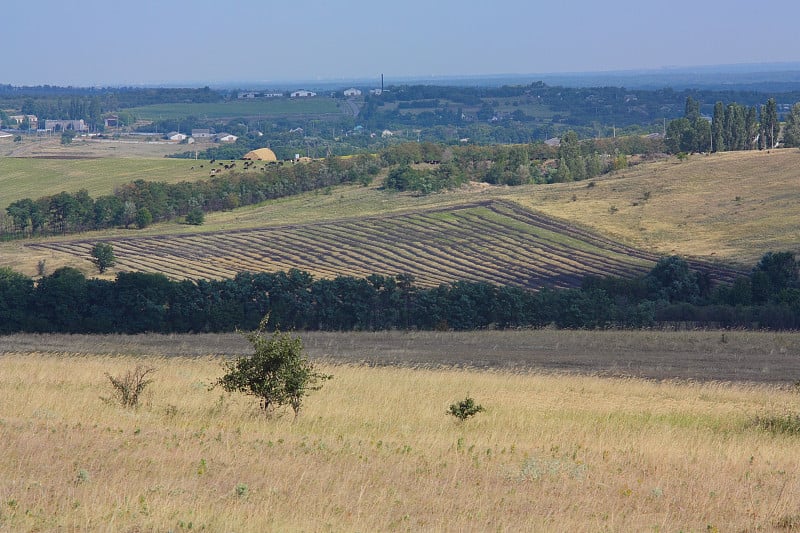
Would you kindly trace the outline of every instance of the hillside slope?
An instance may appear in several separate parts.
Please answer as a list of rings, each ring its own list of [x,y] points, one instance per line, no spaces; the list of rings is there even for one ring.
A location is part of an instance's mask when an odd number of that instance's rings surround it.
[[[631,277],[642,275],[652,268],[657,257],[521,208],[510,202],[491,200],[397,215],[364,217],[335,221],[208,233],[115,238],[106,240],[115,248],[118,269],[164,273],[173,278],[232,278],[239,272],[275,271],[299,268],[321,277],[413,274],[422,287],[463,280],[476,281],[538,289],[544,287],[578,287],[586,275]],[[26,245],[32,250],[57,252],[77,257],[88,257],[95,240],[82,239]],[[698,264],[698,268],[707,269],[715,279],[730,281],[736,272]]]
[[[520,204],[592,229],[633,246],[656,253],[719,259],[750,268],[766,251],[789,250],[800,252],[800,152],[796,148],[763,152],[735,152],[693,156],[681,163],[675,158],[644,164],[595,180],[595,186],[587,187],[586,181],[539,188],[529,196],[517,195],[515,199]]]
[[[0,244],[0,263],[34,277],[38,261],[45,260],[48,272],[67,264],[94,275],[87,254],[91,243],[111,238],[120,259],[118,269],[162,271],[174,277],[226,277],[242,270],[304,269],[321,276],[413,272],[427,285],[458,278],[528,286],[572,286],[581,274],[636,274],[648,270],[659,255],[677,255],[747,271],[767,250],[800,251],[800,150],[775,150],[692,156],[684,163],[672,158],[646,163],[587,182],[507,187],[473,184],[452,192],[423,196],[381,190],[379,178],[372,187],[346,186],[285,198],[228,212],[209,214],[202,228],[175,223],[152,226],[143,231],[120,229],[97,234]],[[575,250],[590,251],[591,259],[579,258],[580,267],[573,266]],[[716,277],[728,278],[732,271],[722,269]]]

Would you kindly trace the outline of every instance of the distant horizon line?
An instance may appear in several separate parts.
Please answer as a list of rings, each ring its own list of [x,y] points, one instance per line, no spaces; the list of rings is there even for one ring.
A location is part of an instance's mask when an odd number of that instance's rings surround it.
[[[602,78],[616,77],[623,78],[693,75],[705,76],[729,74],[748,75],[777,73],[798,75],[791,82],[800,82],[800,61],[786,62],[754,63],[736,63],[690,66],[667,66],[608,70],[531,73],[455,74],[447,74],[387,75],[388,85],[398,82],[424,82],[508,80],[529,79],[540,81],[559,79]],[[238,80],[197,80],[96,83],[82,85],[48,82],[20,84],[8,83],[3,84],[15,88],[50,87],[84,89],[131,88],[202,88],[254,90],[256,88],[286,88],[295,87],[318,88],[359,84],[363,87],[370,82],[380,88],[381,77],[385,73],[372,76],[353,76],[306,78],[284,78],[269,80],[242,79]],[[759,82],[782,81],[787,80],[758,80]]]

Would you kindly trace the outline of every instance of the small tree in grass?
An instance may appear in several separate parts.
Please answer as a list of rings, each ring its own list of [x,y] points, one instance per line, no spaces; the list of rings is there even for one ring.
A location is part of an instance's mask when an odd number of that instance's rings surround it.
[[[475,403],[474,399],[468,396],[463,400],[451,404],[449,408],[448,413],[461,421],[465,420],[484,410],[484,408],[480,405]]]
[[[115,257],[112,245],[107,243],[96,243],[91,251],[92,261],[96,266],[101,274],[105,272],[109,268],[115,266]]]
[[[249,342],[253,345],[254,354],[223,363],[223,368],[227,372],[214,383],[229,392],[241,392],[258,398],[262,409],[268,414],[275,408],[289,404],[298,417],[305,396],[322,387],[321,382],[332,378],[332,376],[317,372],[313,364],[304,353],[300,338],[291,336],[276,329],[271,335],[266,332],[269,315],[261,321],[258,329],[245,335]]]

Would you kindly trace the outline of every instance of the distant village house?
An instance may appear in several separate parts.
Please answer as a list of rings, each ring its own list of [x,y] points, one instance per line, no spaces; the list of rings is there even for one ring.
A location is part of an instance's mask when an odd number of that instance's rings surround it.
[[[277,98],[285,96],[280,92],[263,92],[247,91],[238,93],[237,98],[240,99],[246,99],[269,98]]]
[[[300,98],[313,97],[317,96],[317,93],[307,90],[297,90],[299,91],[292,92],[290,95],[291,98]]]
[[[361,90],[355,88],[351,88],[344,91],[344,96],[349,97],[357,96],[361,96],[362,92]]]
[[[232,134],[226,133],[221,133],[214,137],[217,142],[227,143],[231,143],[235,142],[239,138],[238,137]]]
[[[38,117],[35,115],[14,115],[8,117],[9,122],[16,124],[18,126],[22,126],[27,119],[28,129],[34,130],[38,128]]]
[[[210,129],[192,129],[191,136],[196,139],[211,139],[213,135],[212,134]]]

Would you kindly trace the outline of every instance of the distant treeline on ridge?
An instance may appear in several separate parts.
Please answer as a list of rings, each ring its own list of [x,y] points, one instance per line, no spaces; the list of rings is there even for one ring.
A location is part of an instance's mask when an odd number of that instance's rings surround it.
[[[637,136],[615,139],[579,141],[575,134],[567,133],[558,148],[539,143],[526,145],[452,146],[423,142],[404,143],[385,148],[377,154],[362,154],[349,157],[332,157],[296,163],[230,162],[204,181],[173,183],[137,180],[117,188],[113,194],[92,198],[85,189],[74,193],[65,192],[35,199],[25,198],[11,203],[0,217],[0,236],[21,237],[72,233],[116,227],[145,227],[154,222],[175,220],[195,212],[221,211],[345,183],[369,184],[382,169],[391,169],[385,184],[386,188],[425,194],[456,187],[468,181],[510,185],[559,182],[586,179],[627,165],[625,153],[656,153],[662,146],[659,141]]]

